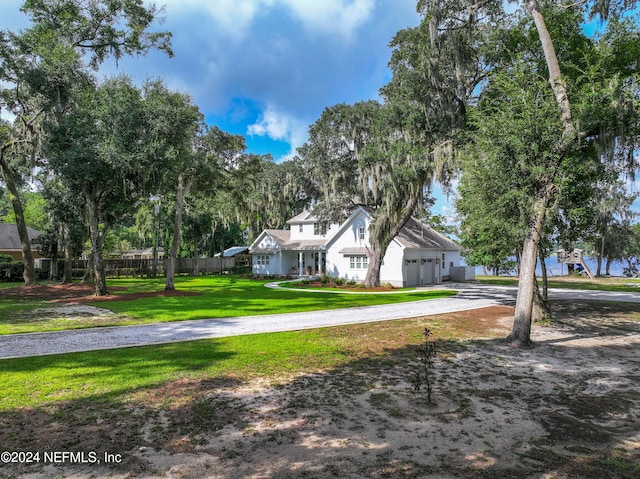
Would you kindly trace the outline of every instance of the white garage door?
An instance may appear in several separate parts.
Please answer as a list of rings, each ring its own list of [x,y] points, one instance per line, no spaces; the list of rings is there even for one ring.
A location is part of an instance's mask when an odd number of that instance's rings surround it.
[[[434,259],[427,259],[423,266],[423,272],[424,284],[435,284],[435,263]]]
[[[415,286],[419,284],[419,260],[414,259],[412,260],[408,260],[406,271],[407,271],[406,282],[407,286]]]

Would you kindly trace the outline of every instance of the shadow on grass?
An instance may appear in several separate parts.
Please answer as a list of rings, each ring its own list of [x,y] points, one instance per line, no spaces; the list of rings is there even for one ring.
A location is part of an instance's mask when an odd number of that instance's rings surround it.
[[[333,477],[358,477],[403,478],[407,477],[480,478],[528,477],[633,478],[638,476],[637,432],[640,428],[640,387],[637,383],[639,353],[636,346],[592,344],[574,348],[561,341],[540,342],[531,350],[510,349],[501,339],[462,341],[440,338],[435,373],[435,404],[428,404],[421,392],[415,392],[409,385],[416,368],[416,350],[424,325],[440,330],[435,337],[450,337],[457,318],[446,317],[326,329],[321,336],[305,336],[306,341],[330,340],[343,348],[326,352],[346,358],[334,367],[314,367],[314,359],[322,347],[307,358],[310,367],[293,370],[267,385],[220,370],[192,378],[190,371],[206,372],[218,354],[234,356],[220,345],[208,356],[213,341],[182,344],[182,349],[146,348],[103,360],[92,355],[68,355],[55,367],[81,369],[89,363],[101,374],[113,374],[113,380],[123,380],[115,370],[122,366],[129,374],[146,365],[175,370],[171,380],[155,381],[148,371],[144,383],[105,394],[97,393],[35,408],[14,407],[0,415],[3,446],[8,450],[60,449],[122,453],[123,464],[104,466],[106,470],[145,475],[168,473],[180,477],[247,477],[257,475],[264,478]],[[556,308],[562,332],[585,339],[594,338],[592,324],[601,338],[617,334],[619,324],[627,324],[629,310],[618,314],[612,305],[601,311],[594,304]],[[59,471],[90,475],[102,473],[92,465],[67,465]],[[283,362],[286,358],[271,357],[268,343],[252,353],[256,361]],[[500,326],[497,317],[484,323],[485,328]],[[610,331],[602,322],[603,317],[610,323]],[[38,370],[23,367],[30,374]],[[504,329],[492,334],[503,336]]]

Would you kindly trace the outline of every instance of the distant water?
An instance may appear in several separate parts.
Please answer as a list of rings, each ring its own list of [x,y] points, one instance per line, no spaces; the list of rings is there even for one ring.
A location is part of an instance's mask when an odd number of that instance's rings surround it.
[[[567,265],[565,264],[558,263],[555,255],[546,259],[545,262],[547,269],[547,273],[549,277],[560,276],[566,276],[568,273]],[[614,261],[611,265],[610,270],[610,275],[615,276],[624,277],[623,273],[626,263],[622,263],[618,261]],[[597,270],[597,262],[595,258],[591,257],[585,257],[585,261],[594,276]],[[542,272],[539,260],[536,269],[536,275],[541,276]],[[478,266],[476,269],[476,275],[484,275],[482,268]],[[603,260],[601,273],[605,274],[606,263]],[[487,268],[487,274],[492,275],[491,271]],[[510,274],[515,275],[515,270]]]

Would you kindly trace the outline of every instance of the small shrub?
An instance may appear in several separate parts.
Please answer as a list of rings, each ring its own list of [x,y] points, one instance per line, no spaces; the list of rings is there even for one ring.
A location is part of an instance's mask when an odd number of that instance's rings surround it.
[[[412,382],[415,391],[418,391],[422,388],[423,384],[426,385],[427,391],[427,401],[431,403],[433,384],[433,375],[434,361],[436,354],[435,343],[428,340],[432,332],[426,327],[423,333],[424,339],[424,343],[419,347],[417,352],[420,364],[420,366]]]
[[[233,266],[228,269],[231,274],[246,275],[252,273],[252,267],[250,266],[238,265],[240,266]]]
[[[73,268],[71,271],[71,275],[73,279],[78,279],[83,278],[85,273],[85,269],[83,268]]]
[[[321,276],[320,281],[322,285],[325,285],[330,282],[330,278],[326,275],[322,275],[324,276]]]
[[[356,285],[357,284],[355,280],[350,280],[346,282],[347,285],[352,287]]]
[[[0,254],[0,263],[8,263],[13,262],[13,260],[12,256],[4,254]]]
[[[36,268],[35,270],[37,279],[40,280],[48,280],[49,278],[49,272],[50,272],[48,268]]]
[[[0,263],[0,280],[5,281],[11,282],[15,282],[23,280],[24,265],[22,261],[13,261],[9,262],[4,262]]]
[[[344,285],[345,281],[344,279],[340,278],[336,278],[334,281],[336,286],[340,286]]]

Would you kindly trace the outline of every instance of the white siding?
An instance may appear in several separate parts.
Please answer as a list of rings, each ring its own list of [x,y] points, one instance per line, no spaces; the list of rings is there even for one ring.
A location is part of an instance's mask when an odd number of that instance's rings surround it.
[[[348,226],[341,235],[333,240],[327,253],[327,276],[340,277],[349,280],[354,280],[360,282],[364,281],[366,274],[366,269],[361,268],[359,269],[350,267],[350,256],[339,252],[347,248],[364,248],[369,245],[369,234],[368,232],[369,220],[361,210],[351,221]],[[361,228],[364,228],[364,239],[360,239],[359,232]]]
[[[253,254],[252,267],[253,274],[260,275],[282,275],[282,263],[281,252],[279,251],[279,246],[272,236],[267,233],[255,247],[257,249],[267,249],[278,250],[276,254],[267,255],[263,253],[259,254]],[[258,263],[263,263],[265,262],[260,260],[269,255],[269,265]]]
[[[256,249],[273,249],[280,248],[278,244],[272,236],[268,234],[265,234],[265,235],[255,248]]]
[[[337,224],[327,225],[327,229],[326,234],[322,235],[316,235],[314,223],[294,223],[290,225],[291,239],[292,241],[307,240],[313,240],[326,239],[332,236],[339,227]],[[302,226],[302,231],[300,231],[300,226]]]
[[[404,250],[396,241],[392,241],[388,248],[383,260],[383,262],[380,273],[380,277],[381,283],[388,283],[396,287],[402,287],[404,284]]]
[[[460,265],[461,256],[459,251],[445,251],[444,254],[445,260],[443,265],[443,269],[442,273],[443,277],[450,277],[451,273],[451,266],[456,267]]]
[[[278,275],[280,267],[280,253],[275,255],[255,254],[253,256],[253,266],[252,268],[253,274],[260,275]],[[265,258],[268,258],[268,263],[270,264],[265,264]]]

